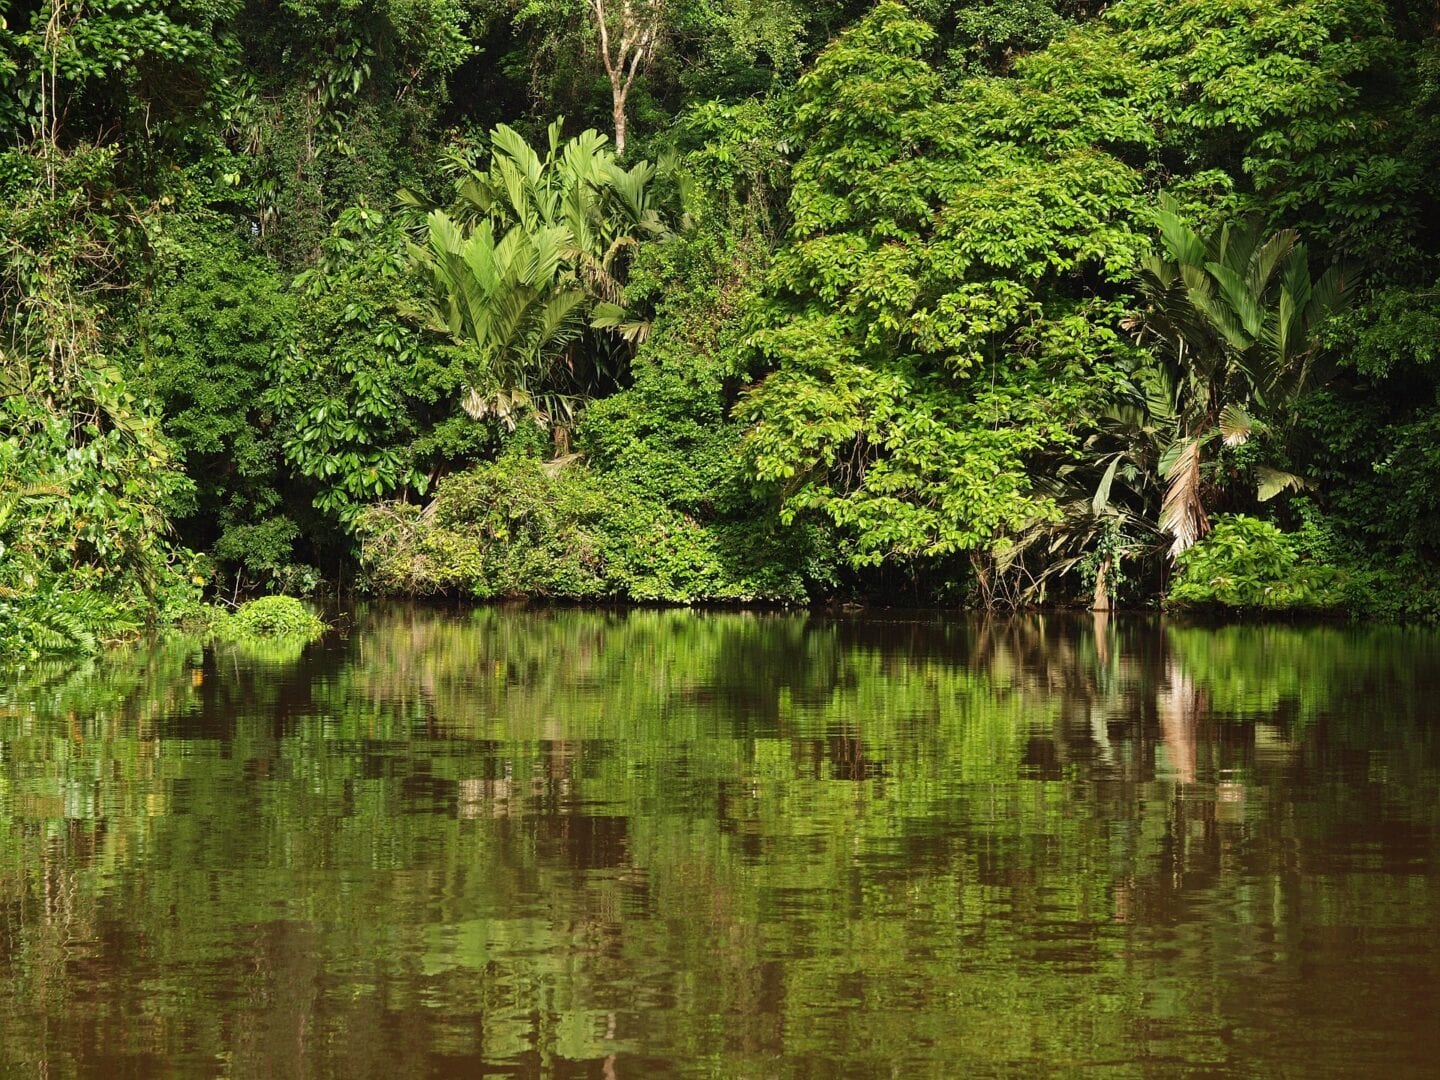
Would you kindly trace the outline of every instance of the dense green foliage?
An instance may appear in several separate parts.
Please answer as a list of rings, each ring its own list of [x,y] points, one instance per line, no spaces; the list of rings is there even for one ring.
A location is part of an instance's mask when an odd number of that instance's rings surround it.
[[[322,620],[309,611],[301,601],[289,596],[267,596],[250,601],[239,607],[229,619],[225,632],[228,636],[277,637],[297,636],[308,639],[318,636],[325,626]]]
[[[1239,515],[1220,520],[1205,538],[1179,555],[1177,577],[1168,595],[1172,603],[1180,606],[1291,610],[1336,607],[1342,598],[1335,570],[1306,561],[1295,537],[1283,533],[1270,523]]]
[[[807,584],[824,565],[796,543],[808,538],[730,521],[708,522],[674,508],[636,484],[613,481],[582,463],[550,465],[523,451],[443,480],[428,508],[398,503],[365,511],[360,527],[370,584],[379,591],[403,594],[453,593],[481,598],[536,596],[570,599],[622,598],[685,603],[699,600],[803,602]]]
[[[355,583],[383,591],[695,601],[851,598],[993,604],[1162,601],[1182,553],[1225,514],[1262,520],[1349,585],[1319,601],[1299,585],[1264,595],[1385,615],[1432,617],[1440,608],[1440,243],[1435,238],[1440,50],[1434,19],[1385,0],[926,0],[810,6],[798,0],[623,5],[451,0],[0,2],[0,650],[82,649],[184,616],[203,586],[226,598]],[[1270,533],[1229,531],[1232,542],[1270,551]]]

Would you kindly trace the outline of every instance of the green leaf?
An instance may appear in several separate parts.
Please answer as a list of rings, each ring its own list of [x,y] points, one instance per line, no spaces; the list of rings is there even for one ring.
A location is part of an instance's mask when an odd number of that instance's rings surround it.
[[[1119,453],[1112,457],[1109,465],[1103,474],[1092,501],[1092,511],[1096,516],[1100,515],[1109,504],[1111,490],[1117,469],[1121,462],[1122,457]]]
[[[1272,468],[1261,466],[1255,469],[1257,477],[1257,497],[1259,501],[1264,502],[1287,490],[1300,491],[1310,486],[1309,481],[1297,475]]]
[[[1259,430],[1263,430],[1243,407],[1235,403],[1230,403],[1225,406],[1221,413],[1219,421],[1219,429],[1226,446],[1236,447],[1242,445],[1248,441],[1252,434]]]

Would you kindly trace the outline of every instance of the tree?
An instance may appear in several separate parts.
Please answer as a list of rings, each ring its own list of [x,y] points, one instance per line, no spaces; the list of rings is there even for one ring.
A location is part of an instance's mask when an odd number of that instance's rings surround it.
[[[176,151],[186,137],[215,124],[226,96],[225,80],[233,60],[232,41],[226,31],[239,5],[238,0],[180,0],[165,4],[139,4],[116,0],[47,0],[21,5],[9,30],[0,16],[0,131],[11,126],[18,138],[70,149],[83,142],[115,146],[139,159],[158,150]]]
[[[291,269],[302,270],[319,260],[330,224],[342,210],[362,201],[384,206],[399,186],[420,184],[435,158],[430,129],[447,98],[447,81],[475,51],[468,37],[472,6],[465,0],[248,0],[236,22],[240,59],[232,76],[224,132],[229,153],[219,164],[237,196],[250,204],[265,250]]]
[[[611,88],[615,151],[617,158],[624,155],[627,136],[627,99],[638,74],[649,65],[659,47],[664,26],[665,0],[590,0],[590,10],[599,36],[599,51]]]
[[[272,531],[294,531],[284,511],[283,431],[265,402],[276,344],[292,330],[295,308],[283,275],[259,252],[252,237],[241,234],[228,216],[206,208],[188,207],[158,235],[155,263],[134,314],[134,333],[129,348],[121,353],[138,393],[162,409],[165,432],[179,450],[196,490],[190,504],[171,509],[185,543],[199,550],[228,545],[225,534],[252,535],[259,522],[272,522]]]
[[[515,10],[510,27],[496,27],[497,47],[506,51],[501,67],[508,75],[528,74],[528,97],[546,112],[580,116],[590,123],[609,122],[618,155],[630,153],[635,120],[643,116],[650,131],[663,127],[667,117],[677,117],[697,103],[751,101],[790,85],[806,60],[868,5],[856,0],[821,5],[795,0],[498,0]]]
[[[940,78],[924,58],[935,33],[896,4],[886,3],[840,38],[801,81],[793,144],[805,148],[792,170],[791,228],[755,309],[754,366],[766,372],[739,407],[751,427],[748,446],[758,477],[775,485],[786,519],[818,514],[847,538],[856,565],[937,565],[951,557],[986,559],[1015,532],[1056,514],[1052,499],[1032,482],[1034,460],[1069,443],[1076,419],[1095,398],[1094,370],[1121,344],[1104,306],[1076,287],[1086,274],[1099,281],[1120,279],[1139,244],[1129,222],[1137,207],[1138,178],[1123,163],[1088,146],[1048,145],[1026,137],[1027,112],[992,100],[981,105],[1008,113],[991,126],[977,122],[977,109],[946,101]]]
[[[1218,440],[1231,447],[1242,445],[1254,434],[1289,425],[1300,396],[1315,383],[1321,324],[1344,302],[1349,284],[1335,265],[1312,279],[1307,251],[1294,230],[1281,230],[1264,237],[1258,221],[1227,222],[1203,237],[1182,220],[1174,203],[1166,200],[1158,213],[1163,251],[1145,256],[1138,281],[1144,309],[1130,321],[1139,341],[1150,343],[1163,367],[1154,375],[1170,388],[1176,425],[1174,439],[1164,449],[1159,462],[1167,485],[1158,523],[1173,539],[1171,556],[1178,556],[1210,530],[1204,502],[1204,467],[1207,448]],[[1258,496],[1262,501],[1301,481],[1277,469],[1260,468]]]
[[[574,411],[574,396],[561,389],[565,382],[563,368],[574,370],[573,359],[565,354],[584,329],[581,307],[587,297],[564,266],[564,255],[574,242],[564,225],[545,226],[532,230],[513,228],[497,239],[493,223],[486,219],[466,235],[446,213],[436,210],[428,216],[428,244],[415,253],[428,274],[434,294],[432,327],[475,349],[477,363],[474,378],[467,386],[462,405],[476,419],[492,415],[513,429],[517,417],[529,413],[546,428],[570,420]]]
[[[228,52],[215,31],[232,10],[227,3],[177,3],[162,10],[114,2],[83,4],[56,1],[18,12],[13,32],[0,20],[0,198],[0,620],[0,652],[85,650],[151,623],[189,588],[180,569],[189,557],[173,543],[168,514],[191,490],[151,403],[138,397],[115,356],[123,318],[144,274],[148,250],[175,183],[173,166],[187,135],[213,121]]]
[[[12,154],[18,184],[0,186],[0,336],[0,652],[84,650],[132,631],[155,618],[165,597],[180,580],[167,512],[190,489],[150,404],[136,397],[106,349],[113,326],[104,301],[124,290],[125,231],[107,208],[74,196],[78,180],[105,191],[114,181],[115,154],[94,148],[69,155],[51,145],[43,150],[44,163]],[[57,196],[41,178],[48,172],[54,179]]]
[[[406,253],[406,235],[396,219],[359,205],[343,211],[324,243],[318,264],[294,278],[297,314],[275,346],[265,405],[276,417],[286,460],[297,476],[314,485],[313,506],[348,528],[364,503],[394,494],[426,491],[430,477],[410,445],[431,422],[444,422],[427,403],[454,394],[458,379],[431,344],[415,333],[401,313],[420,301]]]
[[[669,176],[646,161],[624,169],[599,133],[589,130],[562,145],[558,120],[550,126],[548,152],[543,159],[518,133],[502,125],[492,132],[488,169],[470,168],[458,186],[459,201],[454,213],[439,208],[427,214],[423,242],[410,248],[429,293],[428,323],[468,353],[471,370],[463,404],[475,418],[494,417],[513,429],[517,418],[528,413],[539,425],[560,430],[562,443],[578,404],[613,377],[613,356],[603,339],[578,347],[588,327],[634,339],[644,335],[646,325],[629,317],[622,304],[625,260],[634,246],[668,233],[660,192]]]

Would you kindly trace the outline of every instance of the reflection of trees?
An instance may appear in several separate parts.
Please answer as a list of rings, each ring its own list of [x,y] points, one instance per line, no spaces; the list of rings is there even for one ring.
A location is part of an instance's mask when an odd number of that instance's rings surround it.
[[[98,1072],[122,1052],[189,1066],[228,1054],[235,1072],[286,1074],[300,1058],[360,1077],[403,1054],[458,1073],[498,1062],[529,1076],[582,1060],[593,1074],[642,1075],[653,1059],[711,1062],[722,1075],[769,1074],[778,1053],[862,1072],[920,1067],[936,1047],[982,1066],[1026,1061],[1037,1038],[1079,1062],[1095,1040],[1124,1043],[1128,1010],[1144,997],[1162,1027],[1198,1007],[1224,1011],[1228,982],[1252,973],[1246,927],[1280,925],[1296,911],[1336,920],[1396,879],[1374,874],[1306,895],[1300,872],[1349,834],[1385,822],[1370,847],[1403,871],[1405,851],[1436,855],[1436,735],[1422,724],[1421,695],[1436,689],[1426,639],[1338,628],[1193,630],[1122,617],[991,620],[639,611],[384,608],[290,666],[178,647],[50,675],[1,691],[0,977],[7,990],[5,1065],[69,1044]],[[1226,918],[1178,944],[1186,964],[1145,951],[1213,907]],[[1387,751],[1385,783],[1353,782]],[[1226,955],[1225,976],[1188,961]]]
[[[1157,701],[1162,739],[1169,756],[1171,769],[1181,783],[1193,784],[1197,777],[1197,727],[1204,710],[1204,701],[1191,679],[1173,657],[1167,662],[1168,676],[1163,686],[1157,690]]]

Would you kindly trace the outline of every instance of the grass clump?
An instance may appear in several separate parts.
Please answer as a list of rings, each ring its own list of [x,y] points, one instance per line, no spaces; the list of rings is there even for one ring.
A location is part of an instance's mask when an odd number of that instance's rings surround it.
[[[244,604],[221,625],[216,627],[217,636],[229,639],[240,638],[296,638],[311,640],[322,635],[327,625],[296,598],[284,596],[269,596],[250,601]]]

